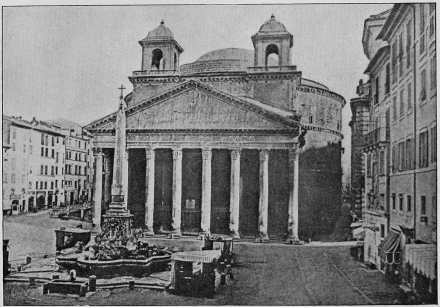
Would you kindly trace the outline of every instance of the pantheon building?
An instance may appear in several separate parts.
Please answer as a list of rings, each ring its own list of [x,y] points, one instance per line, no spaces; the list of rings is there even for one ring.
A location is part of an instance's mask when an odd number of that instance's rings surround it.
[[[272,15],[251,38],[255,50],[232,48],[216,50],[203,55],[196,62],[180,65],[180,56],[184,50],[163,22],[139,42],[142,47],[142,68],[128,77],[133,86],[133,91],[121,99],[119,109],[114,112],[85,126],[94,136],[94,148],[96,157],[95,200],[95,224],[99,224],[112,200],[112,184],[115,171],[115,151],[120,158],[125,205],[133,216],[133,227],[143,229],[146,234],[173,233],[177,235],[196,235],[203,233],[231,235],[236,238],[254,238],[262,240],[278,240],[319,239],[322,235],[331,233],[338,219],[341,200],[341,112],[346,100],[322,84],[302,78],[302,74],[291,62],[293,35]]]

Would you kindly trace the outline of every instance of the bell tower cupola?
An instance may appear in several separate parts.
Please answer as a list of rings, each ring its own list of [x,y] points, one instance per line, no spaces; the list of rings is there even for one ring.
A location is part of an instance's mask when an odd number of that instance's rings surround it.
[[[278,58],[278,66],[291,66],[291,49],[293,46],[293,35],[287,31],[284,25],[275,19],[275,16],[272,14],[270,19],[263,24],[257,33],[252,36],[255,53],[254,58],[254,65],[257,67],[268,67],[268,57],[275,54]]]
[[[179,72],[179,62],[180,54],[185,50],[178,44],[169,28],[166,28],[163,20],[158,27],[148,33],[147,37],[138,42],[142,47],[142,70],[148,74],[167,73]]]

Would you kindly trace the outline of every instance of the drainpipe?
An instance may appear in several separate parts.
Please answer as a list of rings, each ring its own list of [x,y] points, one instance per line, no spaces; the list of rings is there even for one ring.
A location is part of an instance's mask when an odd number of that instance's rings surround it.
[[[416,45],[417,47],[416,40],[416,9],[415,11],[416,4],[412,4],[413,12],[413,37],[414,41],[413,46],[414,46],[413,51],[413,70],[414,78],[413,84],[414,88],[413,119],[413,131],[414,135],[413,154],[413,196],[414,202],[413,200],[414,206],[414,242],[416,239],[417,211],[416,184],[417,178],[416,180],[417,175],[416,171],[417,163],[417,120],[416,114],[417,98],[417,86],[416,59],[417,61],[416,54],[417,50]]]

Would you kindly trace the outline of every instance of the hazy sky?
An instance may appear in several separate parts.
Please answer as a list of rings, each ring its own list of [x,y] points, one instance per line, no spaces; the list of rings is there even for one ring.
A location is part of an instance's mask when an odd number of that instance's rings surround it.
[[[3,113],[9,115],[22,116],[26,119],[50,119],[62,117],[84,125],[115,110],[118,105],[119,88],[122,83],[127,88],[125,95],[133,88],[127,77],[134,71],[141,69],[141,47],[137,42],[146,37],[147,33],[158,26],[162,18],[184,50],[181,56],[180,64],[190,63],[209,51],[229,47],[253,49],[251,37],[272,14],[293,34],[292,62],[305,77],[324,84],[331,90],[342,95],[348,101],[343,113],[344,147],[348,146],[350,136],[348,124],[350,120],[349,99],[355,97],[355,89],[368,63],[363,51],[361,42],[364,19],[389,9],[393,5],[371,4],[299,4],[293,5],[175,5],[97,6],[47,6],[3,7]]]

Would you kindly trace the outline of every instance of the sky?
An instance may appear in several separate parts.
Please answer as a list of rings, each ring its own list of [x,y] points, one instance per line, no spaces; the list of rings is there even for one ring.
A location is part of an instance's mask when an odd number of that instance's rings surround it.
[[[29,6],[3,7],[2,25],[3,29],[3,87],[3,115],[21,116],[25,119],[47,119],[64,118],[84,125],[117,110],[121,84],[127,89],[124,95],[129,93],[133,88],[127,77],[137,70],[141,70],[141,47],[138,42],[142,39],[163,20],[184,50],[180,58],[180,64],[191,63],[207,52],[218,49],[231,47],[253,49],[251,37],[272,14],[293,34],[292,65],[296,65],[303,77],[323,84],[346,99],[347,103],[343,111],[343,146],[345,150],[343,167],[346,172],[349,167],[350,120],[351,116],[349,101],[356,96],[355,91],[360,78],[367,79],[363,73],[368,63],[361,43],[364,19],[391,8],[392,4],[310,4],[248,5],[187,5]]]

